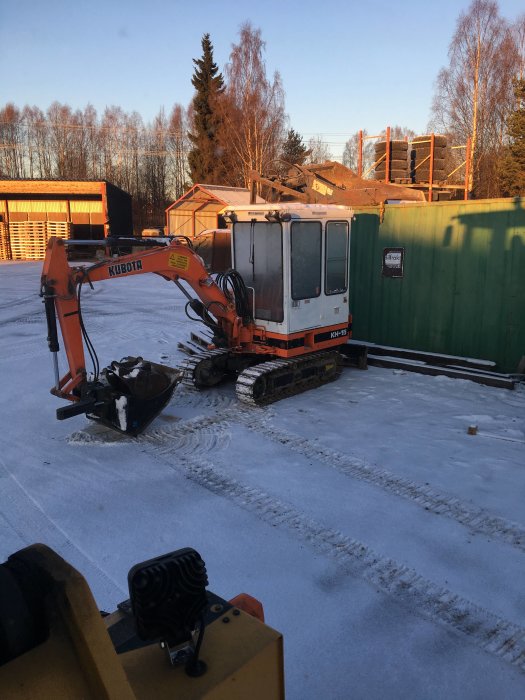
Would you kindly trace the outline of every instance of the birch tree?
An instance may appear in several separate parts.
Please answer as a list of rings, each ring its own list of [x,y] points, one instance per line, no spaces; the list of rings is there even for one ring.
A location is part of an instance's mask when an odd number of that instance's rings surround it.
[[[249,187],[251,169],[263,174],[275,166],[285,135],[284,92],[279,74],[275,72],[271,81],[266,77],[266,67],[263,57],[265,43],[262,39],[260,30],[252,28],[251,23],[245,23],[240,30],[239,44],[233,45],[229,63],[225,70],[227,82],[225,97],[221,102],[221,118],[220,141],[224,151],[224,158],[228,166],[226,174],[226,184]]]
[[[173,108],[169,120],[166,146],[168,153],[168,191],[172,199],[178,199],[188,187],[187,166],[187,162],[188,140],[186,134],[186,117],[183,109],[181,105],[177,104]]]
[[[469,188],[477,196],[492,196],[497,181],[495,163],[503,145],[506,120],[513,103],[512,80],[516,72],[518,61],[515,41],[508,23],[499,15],[497,3],[490,0],[474,0],[466,13],[461,13],[449,49],[449,66],[440,71],[437,81],[437,89],[433,106],[433,126],[450,135],[456,144],[464,144],[471,138],[470,155],[472,166]]]
[[[525,79],[525,12],[516,20],[512,27],[512,32],[518,55],[518,66],[516,74],[516,79],[521,81]]]

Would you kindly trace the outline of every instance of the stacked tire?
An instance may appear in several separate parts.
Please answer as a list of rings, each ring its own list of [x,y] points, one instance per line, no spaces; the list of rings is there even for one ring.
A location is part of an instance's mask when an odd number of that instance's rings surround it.
[[[404,180],[409,178],[408,145],[407,141],[397,140],[393,140],[388,143],[390,160],[388,177],[389,181],[395,182],[398,178]],[[380,141],[375,144],[375,161],[377,164],[375,168],[375,180],[386,180],[386,159],[387,141]]]
[[[413,138],[410,159],[410,170],[412,181],[417,184],[420,183],[428,183],[430,179],[431,143],[431,135],[425,135]],[[434,135],[434,144],[432,178],[433,183],[437,183],[446,179],[446,174],[445,161],[447,153],[447,141],[445,136]]]

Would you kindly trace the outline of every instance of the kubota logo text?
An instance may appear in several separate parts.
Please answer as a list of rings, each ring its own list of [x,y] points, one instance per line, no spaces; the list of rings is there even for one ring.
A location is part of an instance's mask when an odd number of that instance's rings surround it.
[[[112,265],[108,267],[108,271],[110,277],[124,274],[143,269],[142,261],[140,260]]]

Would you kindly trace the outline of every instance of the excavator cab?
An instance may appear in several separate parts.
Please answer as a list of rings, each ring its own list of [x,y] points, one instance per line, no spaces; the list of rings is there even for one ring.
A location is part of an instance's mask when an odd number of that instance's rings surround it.
[[[266,335],[282,348],[323,349],[322,341],[346,337],[348,333],[349,305],[348,287],[349,281],[349,253],[350,227],[353,211],[346,206],[290,204],[277,204],[275,209],[269,211],[269,204],[237,207],[225,213],[232,223],[232,243],[233,265],[252,293],[254,322],[266,328]]]

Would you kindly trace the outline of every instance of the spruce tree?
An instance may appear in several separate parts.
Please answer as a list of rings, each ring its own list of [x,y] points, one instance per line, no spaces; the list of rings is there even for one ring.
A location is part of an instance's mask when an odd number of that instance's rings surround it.
[[[281,155],[281,159],[287,164],[296,164],[301,165],[305,162],[306,158],[309,154],[309,151],[303,143],[301,135],[292,128],[288,130],[286,139],[283,144]]]
[[[502,196],[525,196],[525,79],[515,80],[514,91],[516,99],[516,107],[507,120],[507,132],[509,141],[499,165],[499,179]]]
[[[192,131],[188,134],[192,145],[188,158],[191,179],[195,183],[221,184],[224,173],[218,136],[220,121],[217,110],[217,106],[224,89],[224,82],[223,77],[213,59],[213,48],[209,34],[205,34],[201,40],[203,53],[201,59],[193,59],[195,67],[191,82],[196,91],[192,102],[193,110],[193,118]]]

